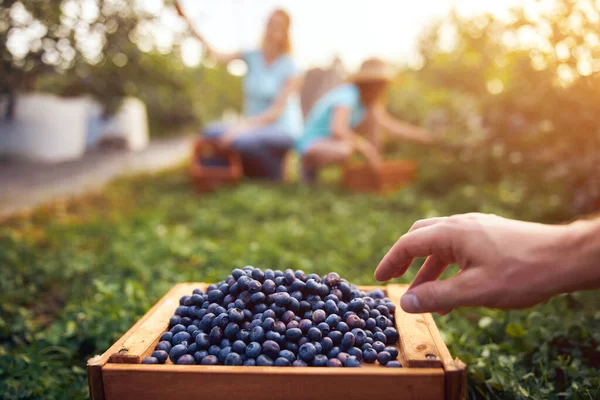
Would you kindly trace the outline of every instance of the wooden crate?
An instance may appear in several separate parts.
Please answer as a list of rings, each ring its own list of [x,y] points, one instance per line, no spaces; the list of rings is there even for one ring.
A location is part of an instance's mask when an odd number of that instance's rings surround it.
[[[222,147],[216,140],[200,138],[196,140],[193,145],[192,164],[191,162],[190,173],[194,184],[197,189],[204,192],[213,191],[221,187],[235,184],[239,182],[243,174],[241,156],[234,150]],[[221,159],[226,162],[226,166],[209,166],[201,164],[201,160],[209,157]]]
[[[169,320],[174,313],[183,295],[190,295],[195,287],[205,290],[208,284],[202,283],[183,283],[175,286],[128,331],[103,354],[95,356],[88,361],[87,369],[91,400],[150,399],[197,399],[228,400],[237,398],[251,400],[279,399],[299,400],[312,399],[343,400],[359,398],[370,398],[379,400],[396,399],[417,399],[421,400],[462,399],[466,398],[466,365],[452,358],[430,314],[407,314],[398,306],[395,315],[400,338],[399,359],[405,368],[389,368],[366,363],[362,368],[268,367],[173,365],[169,361],[162,365],[141,364],[141,360],[152,353],[162,333],[168,330]],[[384,288],[388,296],[396,305],[407,288],[405,285],[389,285]],[[362,290],[371,290],[375,287],[361,287]]]
[[[346,189],[357,192],[370,192],[385,193],[394,191],[413,182],[416,176],[417,166],[415,162],[410,160],[387,160],[382,162],[380,170],[376,172],[364,163],[354,163],[346,165],[343,170],[342,180],[342,184]]]

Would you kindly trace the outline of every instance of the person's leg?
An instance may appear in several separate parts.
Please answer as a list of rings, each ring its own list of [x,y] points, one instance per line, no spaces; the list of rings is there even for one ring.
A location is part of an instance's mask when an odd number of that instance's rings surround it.
[[[310,182],[315,181],[318,170],[324,167],[332,165],[342,165],[351,157],[353,150],[350,144],[344,141],[336,139],[322,139],[313,143],[302,156],[302,176],[305,181]]]
[[[259,164],[261,168],[266,172],[268,178],[275,180],[280,179],[282,175],[282,168],[283,158],[281,154],[292,148],[294,144],[294,139],[283,131],[275,127],[261,127],[260,129],[245,133],[236,139],[233,143],[233,147],[237,149],[242,155],[250,158]]]

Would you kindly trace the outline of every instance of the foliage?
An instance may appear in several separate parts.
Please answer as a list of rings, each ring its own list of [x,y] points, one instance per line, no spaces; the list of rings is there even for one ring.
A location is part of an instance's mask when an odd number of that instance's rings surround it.
[[[5,112],[10,116],[14,111],[14,98],[18,92],[36,90],[54,93],[63,96],[91,95],[103,105],[106,116],[115,113],[125,96],[137,96],[147,104],[152,134],[172,133],[193,127],[198,129],[202,121],[219,118],[223,110],[229,108],[239,110],[241,106],[241,87],[239,79],[226,73],[225,69],[187,68],[181,60],[181,44],[188,38],[187,31],[173,31],[173,44],[166,49],[152,43],[152,28],[161,23],[161,12],[150,12],[141,7],[144,2],[129,2],[114,0],[96,0],[86,2],[63,0],[58,4],[52,2],[0,0],[0,95],[10,95],[11,103]],[[173,3],[167,0],[164,11]],[[15,47],[18,41],[24,48]]]
[[[375,284],[372,274],[377,263],[398,236],[419,218],[476,210],[525,219],[562,218],[566,215],[558,206],[549,214],[539,200],[523,203],[515,200],[510,188],[491,185],[474,189],[460,184],[450,191],[434,194],[417,185],[386,197],[349,194],[328,185],[310,188],[294,184],[278,186],[245,183],[238,188],[200,196],[191,189],[186,172],[179,170],[169,173],[120,181],[107,188],[104,193],[39,210],[31,215],[11,219],[0,227],[0,383],[4,398],[86,398],[85,360],[104,351],[177,281],[217,281],[233,268],[249,264],[269,268],[298,268],[321,274],[335,270],[357,284]],[[508,312],[465,309],[437,319],[452,352],[470,364],[470,393],[471,397],[504,398],[559,398],[561,393],[579,398],[596,398],[600,395],[599,350],[600,314],[597,310],[599,293],[582,293],[557,298],[532,310]],[[415,272],[414,267],[402,281],[408,282]]]
[[[600,3],[587,0],[555,0],[551,1],[529,1],[513,10],[509,20],[505,21],[486,15],[464,18],[455,13],[431,27],[422,37],[420,48],[423,64],[420,69],[407,72],[392,94],[392,107],[398,114],[420,122],[429,122],[444,132],[446,138],[465,145],[466,149],[456,157],[455,179],[466,178],[472,182],[495,182],[509,180],[534,192],[541,184],[565,188],[558,196],[573,207],[573,212],[588,212],[600,207],[600,131],[600,111],[598,103],[589,100],[600,97],[600,53],[598,45],[597,22],[600,17]],[[448,35],[454,38],[453,46],[448,46]]]

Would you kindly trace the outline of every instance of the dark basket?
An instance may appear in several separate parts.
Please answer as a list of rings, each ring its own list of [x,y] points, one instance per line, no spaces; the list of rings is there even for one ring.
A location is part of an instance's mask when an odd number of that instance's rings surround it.
[[[196,140],[193,145],[192,163],[190,170],[191,176],[194,184],[197,189],[204,192],[213,191],[221,187],[235,185],[241,180],[243,174],[241,156],[234,150],[223,147],[220,143],[212,139],[206,139],[202,138]],[[222,161],[224,165],[206,165],[201,162],[208,159]]]
[[[356,192],[370,192],[385,193],[395,191],[402,187],[410,184],[415,180],[417,168],[416,162],[411,160],[388,160],[382,162],[381,167],[378,171],[373,170],[370,166],[365,163],[354,163],[348,164],[344,167],[342,177],[342,184],[346,189]]]

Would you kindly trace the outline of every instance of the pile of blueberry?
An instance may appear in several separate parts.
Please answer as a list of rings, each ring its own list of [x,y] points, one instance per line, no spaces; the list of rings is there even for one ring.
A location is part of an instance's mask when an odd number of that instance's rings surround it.
[[[315,274],[306,275],[303,271],[262,270],[248,266],[241,269],[235,269],[222,283],[210,285],[205,293],[196,288],[191,296],[183,296],[174,316],[170,320],[169,330],[163,334],[152,356],[142,360],[146,364],[163,364],[169,358],[175,364],[320,367],[361,367],[361,362],[382,364],[388,367],[400,367],[396,345],[399,338],[394,322],[395,305],[379,289],[366,294],[332,272],[321,278]]]

